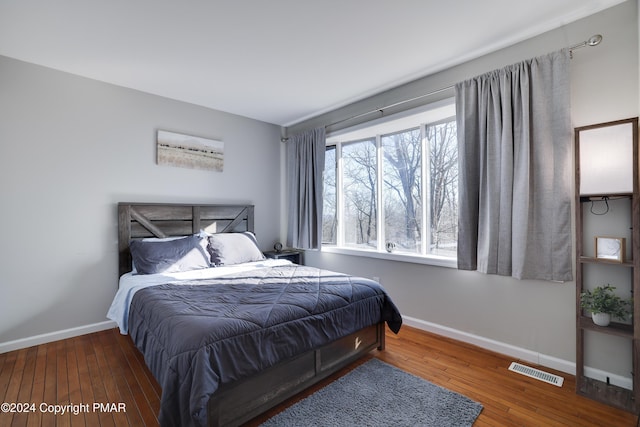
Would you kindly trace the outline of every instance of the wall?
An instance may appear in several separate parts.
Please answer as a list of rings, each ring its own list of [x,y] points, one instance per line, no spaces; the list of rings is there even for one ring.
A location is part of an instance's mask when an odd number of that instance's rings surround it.
[[[253,203],[256,207],[256,233],[266,250],[277,240],[280,223],[279,164],[280,130],[277,126],[79,77],[0,56],[0,198],[2,202],[0,226],[0,352],[61,336],[107,327],[105,315],[118,286],[117,265],[117,228],[116,203],[120,201],[203,203]],[[222,140],[225,145],[224,172],[216,172],[155,165],[155,137],[158,129]],[[60,334],[45,335],[70,329]]]
[[[409,317],[412,324],[453,336],[529,360],[570,372],[575,359],[575,282],[557,283],[514,279],[452,269],[322,252],[308,252],[305,256],[307,264],[370,277],[379,277],[405,316]],[[505,49],[400,87],[286,129],[290,135],[302,129],[338,121],[343,118],[436,90],[500,67],[578,43],[599,32],[605,37],[601,45],[577,50],[571,63],[573,124],[577,126],[638,116],[638,20],[637,1],[632,0]],[[452,92],[432,97],[451,96]]]

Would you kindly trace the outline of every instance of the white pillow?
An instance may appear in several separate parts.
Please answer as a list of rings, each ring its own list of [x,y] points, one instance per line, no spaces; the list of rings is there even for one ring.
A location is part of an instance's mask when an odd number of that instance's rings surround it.
[[[211,264],[216,266],[231,265],[248,262],[264,260],[265,258],[263,254],[258,247],[256,238],[254,234],[250,232],[243,232],[239,233],[223,233],[213,234],[209,236],[209,244],[208,248],[210,256]]]

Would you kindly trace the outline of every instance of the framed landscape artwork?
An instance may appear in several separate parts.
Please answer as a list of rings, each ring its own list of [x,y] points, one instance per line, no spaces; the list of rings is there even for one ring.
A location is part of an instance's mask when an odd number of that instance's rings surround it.
[[[224,164],[224,143],[221,141],[186,135],[159,130],[157,134],[157,163],[160,165],[165,165],[188,168],[210,170],[222,172]]]

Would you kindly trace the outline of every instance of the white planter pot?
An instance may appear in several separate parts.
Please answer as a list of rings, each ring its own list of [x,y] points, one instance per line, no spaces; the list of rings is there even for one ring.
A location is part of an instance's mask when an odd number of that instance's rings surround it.
[[[606,313],[592,313],[592,317],[593,321],[596,325],[603,326],[608,326],[610,322],[611,318],[610,314]]]

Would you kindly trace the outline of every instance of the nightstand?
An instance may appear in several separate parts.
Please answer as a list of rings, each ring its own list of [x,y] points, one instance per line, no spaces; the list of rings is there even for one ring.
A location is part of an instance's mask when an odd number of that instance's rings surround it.
[[[263,254],[268,258],[277,259],[285,259],[290,261],[296,264],[302,265],[303,261],[302,256],[302,251],[296,250],[283,250],[278,252],[276,251],[267,251]]]

